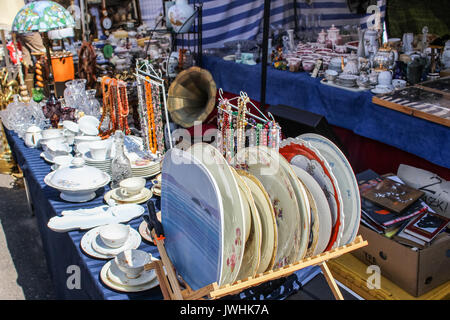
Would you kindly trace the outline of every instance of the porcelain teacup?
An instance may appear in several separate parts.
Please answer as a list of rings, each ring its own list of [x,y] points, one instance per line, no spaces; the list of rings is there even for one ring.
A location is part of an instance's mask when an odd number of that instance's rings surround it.
[[[131,177],[133,178],[128,178],[123,180],[119,183],[120,189],[120,194],[125,197],[130,197],[139,194],[145,186],[146,182],[147,181],[143,178],[139,177]]]
[[[122,224],[116,223],[118,224],[109,224],[104,226],[100,228],[99,235],[102,240],[104,244],[112,248],[119,248],[125,243],[129,236],[130,230],[130,226]]]
[[[93,159],[98,160],[105,160],[107,157],[108,148],[108,144],[103,141],[94,141],[89,144],[89,147],[90,153]]]
[[[132,249],[128,249],[120,253],[116,256],[114,260],[119,269],[124,272],[127,277],[133,279],[137,278],[141,275],[144,270],[145,265],[151,261],[151,254],[141,250]]]
[[[389,86],[392,84],[392,73],[389,71],[381,71],[378,75],[378,84],[382,85]]]
[[[325,77],[327,80],[328,81],[332,83],[334,82],[338,75],[338,72],[334,70],[328,69],[325,72]]]
[[[407,82],[405,80],[399,79],[393,79],[392,81],[392,85],[397,89],[402,89],[406,87]]]

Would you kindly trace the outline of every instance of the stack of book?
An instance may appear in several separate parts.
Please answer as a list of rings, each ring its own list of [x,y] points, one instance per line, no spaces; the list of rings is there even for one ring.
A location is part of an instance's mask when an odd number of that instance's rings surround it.
[[[357,175],[358,184],[361,196],[361,223],[376,232],[394,240],[404,245],[420,248],[426,248],[439,233],[445,231],[450,219],[437,214],[421,199],[423,192],[407,186],[396,176],[382,177],[370,169]]]

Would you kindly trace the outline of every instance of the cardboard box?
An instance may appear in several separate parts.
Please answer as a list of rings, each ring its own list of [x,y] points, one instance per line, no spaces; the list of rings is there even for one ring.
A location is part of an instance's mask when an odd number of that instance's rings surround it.
[[[400,244],[361,225],[359,231],[364,240],[368,240],[368,246],[357,250],[353,252],[356,257],[367,265],[377,265],[380,267],[381,275],[387,278],[412,295],[418,297],[444,283],[450,280],[450,235],[447,233],[442,233],[438,235],[430,246],[424,249],[420,250],[408,247]]]

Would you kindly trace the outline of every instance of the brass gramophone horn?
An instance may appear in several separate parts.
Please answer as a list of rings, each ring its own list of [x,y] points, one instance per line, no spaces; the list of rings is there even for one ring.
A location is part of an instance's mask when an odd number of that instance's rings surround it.
[[[178,124],[186,128],[193,126],[195,121],[204,121],[214,109],[216,100],[216,85],[209,71],[195,66],[181,72],[175,79],[169,88],[168,95],[167,107],[173,121]]]

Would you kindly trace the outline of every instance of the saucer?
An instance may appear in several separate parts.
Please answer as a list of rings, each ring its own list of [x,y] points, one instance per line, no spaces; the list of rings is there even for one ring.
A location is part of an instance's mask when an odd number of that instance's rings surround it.
[[[159,188],[155,186],[154,185],[151,189],[152,193],[155,195],[160,197],[161,195],[161,190],[160,186]]]
[[[153,243],[153,240],[147,228],[148,225],[146,221],[142,221],[142,222],[139,226],[138,231],[139,229],[139,233],[143,239],[149,242]],[[159,211],[156,213],[158,221],[161,222],[161,211]]]
[[[118,267],[115,261],[111,259],[109,268],[107,271],[107,277],[113,282],[120,285],[133,287],[137,286],[141,286],[146,284],[152,281],[157,277],[155,269],[149,270],[145,270],[136,278],[130,278],[122,271]],[[153,262],[158,259],[151,257]]]
[[[147,188],[143,188],[139,194],[134,195],[130,197],[123,197],[120,193],[120,188],[115,188],[117,189],[113,189],[111,195],[113,199],[118,201],[130,203],[128,202],[137,202],[149,196],[152,192],[151,190]]]
[[[114,256],[125,250],[136,247],[140,245],[140,236],[138,232],[130,227],[130,233],[127,240],[125,242],[121,247],[115,248],[110,247],[103,242],[100,236],[98,236],[93,240],[91,244],[93,249],[98,253],[102,254],[106,256]]]
[[[387,89],[373,88],[375,89],[371,89],[371,92],[375,94],[388,94],[392,92],[394,90]]]
[[[45,161],[49,163],[54,164],[54,161],[50,159],[51,157],[44,152],[43,151],[40,155],[40,157],[44,159]]]
[[[117,291],[122,292],[139,292],[148,290],[153,288],[159,285],[159,282],[156,276],[152,281],[136,286],[122,285],[115,282],[108,276],[112,274],[112,272],[108,272],[110,269],[112,264],[116,262],[112,260],[106,263],[102,268],[100,274],[100,278],[105,285],[110,288]]]
[[[89,256],[100,259],[110,259],[115,256],[112,254],[103,254],[96,251],[93,247],[93,243],[96,242],[99,237],[99,234],[101,226],[89,230],[82,238],[80,245],[81,249]],[[131,235],[127,241],[125,245],[119,248],[110,248],[114,250],[120,249],[120,252],[127,249],[137,249],[141,243],[141,239],[139,235],[135,229],[130,229]],[[131,244],[127,244],[130,240]]]
[[[111,190],[107,192],[104,196],[104,199],[107,204],[111,199],[111,198],[119,204],[132,204],[130,203],[139,204],[144,203],[148,201],[153,195],[151,191],[148,188],[147,190],[149,191],[146,196],[138,201],[132,202],[128,202],[117,200],[115,200],[112,196],[114,190]]]

